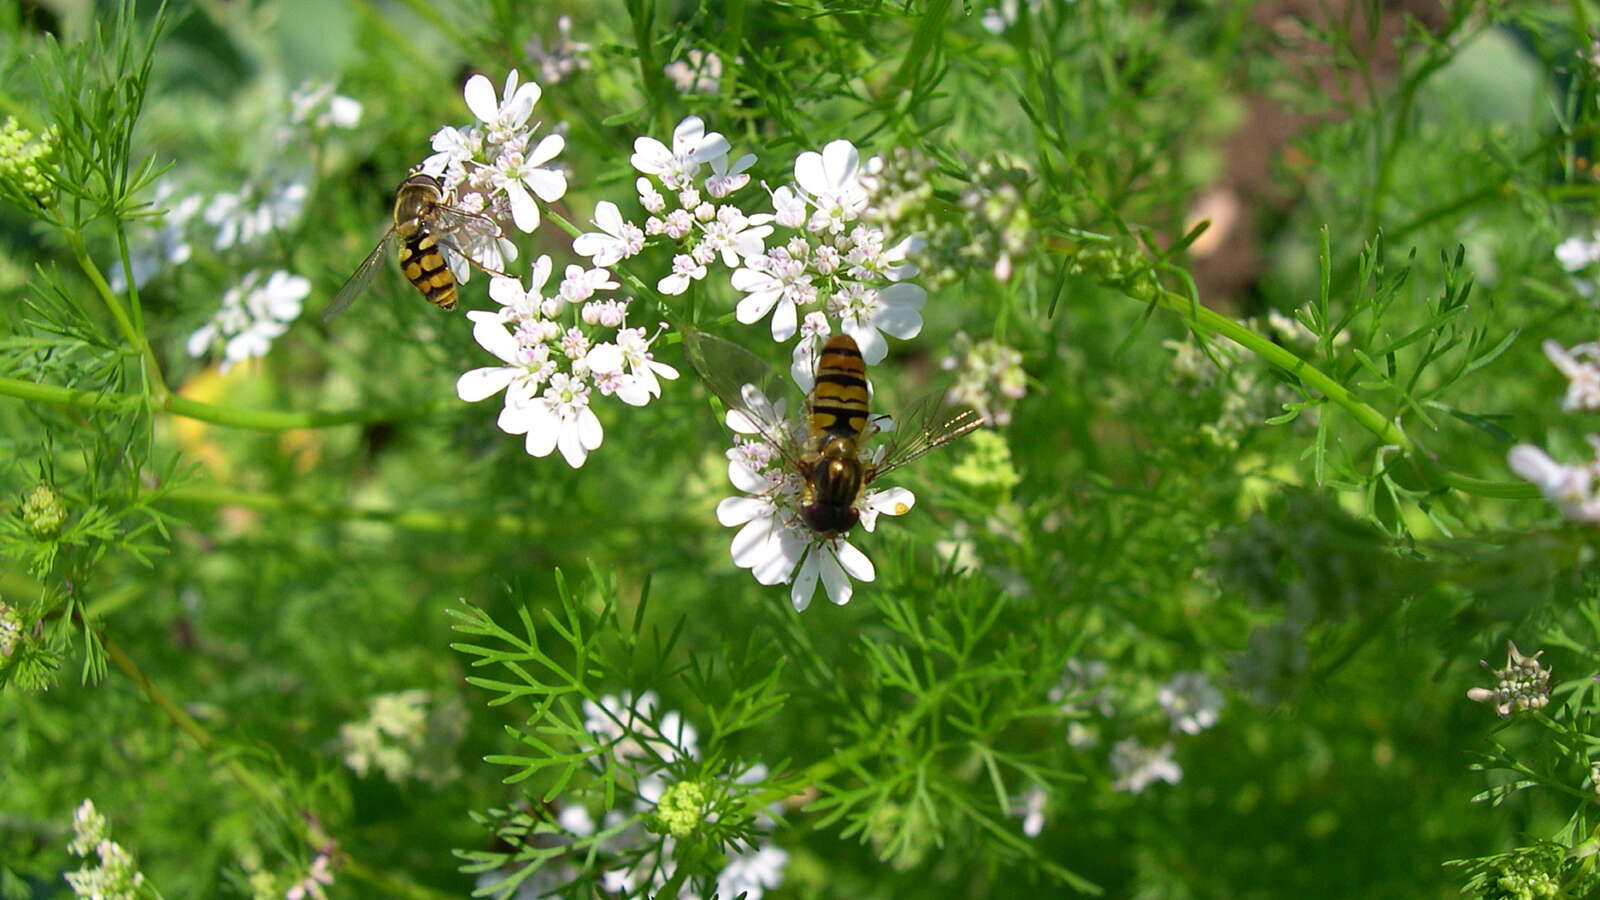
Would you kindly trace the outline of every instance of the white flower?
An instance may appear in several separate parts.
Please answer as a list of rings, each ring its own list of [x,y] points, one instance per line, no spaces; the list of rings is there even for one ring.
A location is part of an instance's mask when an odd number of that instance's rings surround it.
[[[336,94],[334,85],[330,82],[306,81],[290,94],[290,122],[294,124],[309,124],[314,130],[324,130],[331,127],[349,129],[358,124],[363,111],[363,105],[352,98]]]
[[[691,282],[704,279],[708,271],[705,265],[700,263],[693,257],[687,254],[679,254],[674,257],[672,274],[663,277],[657,284],[657,290],[666,295],[675,296],[685,292]]]
[[[252,271],[239,283],[225,292],[220,308],[209,321],[190,335],[186,348],[191,357],[200,357],[219,339],[225,339],[223,372],[242,360],[262,357],[267,353],[273,340],[285,332],[290,324],[299,316],[304,298],[310,293],[310,283],[306,278],[283,271],[274,272],[264,284],[260,284],[260,272]]]
[[[783,246],[766,255],[745,259],[745,266],[733,272],[731,279],[732,287],[748,295],[736,305],[736,319],[743,324],[753,324],[773,312],[771,330],[774,340],[784,342],[795,333],[798,321],[797,305],[803,305],[816,299],[816,290],[805,259],[795,257]]]
[[[1023,817],[1022,831],[1028,838],[1036,837],[1042,830],[1045,820],[1045,813],[1047,794],[1039,784],[1033,784],[1013,809],[1013,813]]]
[[[1158,691],[1158,702],[1169,718],[1173,729],[1192,736],[1216,724],[1223,701],[1222,694],[1211,683],[1204,673],[1196,671],[1177,672]]]
[[[1508,453],[1508,466],[1519,476],[1533,483],[1548,501],[1557,505],[1564,517],[1572,521],[1590,524],[1600,522],[1600,496],[1596,496],[1594,488],[1600,468],[1600,437],[1592,435],[1587,438],[1597,451],[1597,461],[1584,465],[1566,465],[1558,463],[1537,447],[1526,444],[1514,446]]]
[[[643,173],[656,176],[670,189],[677,190],[689,186],[702,164],[728,153],[729,145],[726,139],[718,133],[705,133],[703,121],[697,117],[691,116],[684,119],[674,130],[672,149],[653,138],[644,135],[636,139],[631,162],[635,169]]]
[[[803,486],[797,474],[786,473],[780,465],[781,455],[765,439],[736,436],[733,448],[728,451],[730,482],[747,496],[724,498],[716,509],[721,525],[740,528],[729,549],[736,566],[749,569],[760,584],[792,583],[791,601],[798,612],[808,608],[820,580],[831,603],[846,605],[854,594],[851,579],[868,583],[875,579],[875,569],[869,558],[840,534],[824,535],[811,530],[799,516]],[[782,401],[774,405],[753,386],[745,386],[744,410],[731,410],[727,416],[727,425],[740,435],[756,434],[760,430],[750,417],[758,418],[770,429],[785,421]],[[872,532],[880,515],[903,515],[915,505],[914,495],[906,488],[864,491],[856,507],[862,527]]]
[[[1555,254],[1561,266],[1568,272],[1576,272],[1600,261],[1600,232],[1587,238],[1575,235],[1564,240],[1555,250]]]
[[[791,376],[802,391],[809,394],[814,382],[814,375],[821,349],[831,335],[831,328],[824,313],[817,311],[808,312],[800,326],[801,339],[797,343],[792,355]]]
[[[717,876],[716,887],[717,895],[728,900],[742,896],[749,900],[760,900],[766,890],[780,886],[789,853],[778,847],[767,844],[747,850],[732,859]]]
[[[526,451],[536,457],[545,457],[558,447],[568,464],[574,468],[582,467],[588,453],[601,445],[603,434],[601,424],[589,405],[590,388],[582,379],[557,371],[551,377],[542,395],[523,405],[506,407],[500,418],[500,427],[510,434],[526,434]]]
[[[221,192],[213,196],[203,215],[206,222],[218,229],[213,248],[221,250],[237,245],[247,245],[289,226],[300,216],[309,192],[309,173],[301,172],[281,185],[268,185],[261,189],[258,204],[252,207],[249,202],[256,197],[256,191],[249,187],[241,192]]]
[[[645,235],[638,226],[623,219],[617,206],[609,201],[602,201],[596,204],[594,223],[601,231],[582,234],[574,238],[573,249],[578,255],[590,257],[592,265],[599,267],[608,266],[637,254],[643,249]]]
[[[746,216],[735,207],[725,205],[715,210],[715,220],[707,222],[703,227],[704,239],[701,245],[720,253],[724,264],[729,268],[736,268],[745,260],[761,256],[764,251],[763,240],[772,233],[773,227],[769,223],[771,215]]]
[[[576,71],[589,69],[589,60],[584,56],[590,49],[590,43],[571,40],[572,22],[570,15],[561,15],[556,21],[558,36],[547,50],[544,46],[543,39],[537,33],[531,37],[525,49],[528,58],[538,65],[540,75],[546,83],[554,84]]]
[[[492,183],[505,192],[509,200],[514,221],[521,232],[530,233],[536,229],[540,220],[539,208],[528,192],[530,190],[547,203],[560,199],[565,194],[567,187],[565,176],[561,171],[544,165],[560,153],[564,147],[564,139],[559,133],[545,136],[532,151],[525,154],[520,150],[508,149],[501,152],[493,168]]]
[[[322,886],[334,884],[329,855],[325,851],[316,857],[306,875],[292,885],[285,893],[286,900],[326,900],[326,894]]]
[[[712,158],[709,162],[713,174],[707,177],[705,184],[707,193],[714,198],[722,198],[739,190],[749,183],[750,177],[746,172],[758,159],[752,154],[745,154],[730,163],[726,154]]]
[[[714,94],[718,92],[723,68],[720,58],[713,52],[703,52],[697,49],[689,49],[686,55],[688,59],[675,61],[664,67],[664,72],[681,94]]]
[[[521,408],[532,402],[545,382],[554,375],[557,366],[550,359],[550,347],[542,330],[535,333],[529,325],[520,326],[516,335],[506,332],[504,321],[492,313],[473,311],[467,315],[474,323],[474,337],[482,347],[501,360],[506,365],[476,368],[465,373],[458,379],[456,387],[459,398],[466,402],[479,402],[505,389],[507,408]],[[509,433],[526,433],[507,429]]]
[[[1567,350],[1554,340],[1546,340],[1541,347],[1554,365],[1570,380],[1562,405],[1564,411],[1600,411],[1600,358],[1600,344],[1591,342],[1579,344]]]
[[[794,168],[796,182],[806,199],[815,209],[806,226],[810,231],[838,233],[844,230],[846,224],[857,219],[868,204],[869,195],[860,180],[861,170],[859,153],[852,143],[846,140],[836,140],[826,145],[821,153],[810,151],[800,154]]]
[[[536,83],[530,82],[519,85],[519,73],[515,68],[508,73],[502,99],[497,101],[493,85],[484,75],[475,74],[467,80],[463,93],[467,107],[487,129],[489,141],[496,143],[506,142],[526,124],[542,92]]]
[[[905,340],[914,337],[922,330],[921,310],[927,293],[921,286],[905,282],[900,282],[874,289],[853,282],[829,300],[829,308],[840,318],[841,330],[856,340],[865,363],[872,365],[880,362],[886,357],[888,348],[883,333]]]
[[[1140,794],[1151,784],[1157,781],[1164,781],[1176,785],[1182,778],[1182,769],[1172,758],[1175,748],[1170,741],[1157,748],[1144,747],[1136,738],[1127,738],[1118,742],[1113,748],[1110,759],[1110,765],[1118,777],[1112,786],[1113,790]]]
[[[474,160],[485,151],[484,136],[482,129],[474,127],[462,129],[451,126],[444,126],[432,136],[430,143],[435,152],[420,164],[419,171],[440,179],[444,190],[452,193],[466,176],[465,166],[468,161]]]

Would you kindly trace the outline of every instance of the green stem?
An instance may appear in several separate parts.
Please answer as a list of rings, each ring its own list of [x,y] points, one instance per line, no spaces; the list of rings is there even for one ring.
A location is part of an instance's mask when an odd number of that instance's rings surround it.
[[[1420,473],[1435,483],[1475,495],[1507,499],[1533,499],[1539,496],[1538,488],[1527,482],[1497,481],[1462,475],[1445,469],[1423,452],[1398,424],[1362,400],[1341,383],[1300,357],[1233,320],[1174,292],[1161,290],[1155,299],[1156,304],[1178,315],[1197,331],[1226,337],[1258,356],[1294,375],[1352,416],[1358,423],[1385,443],[1396,447],[1419,466]]]
[[[143,357],[146,382],[149,387],[152,402],[158,404],[167,398],[169,392],[164,380],[160,367],[152,347],[88,254],[80,232],[68,228],[64,233],[79,266],[93,285],[110,312],[124,338]]]
[[[895,94],[910,89],[916,83],[924,61],[932,52],[945,28],[945,21],[952,4],[950,0],[930,0],[910,46],[890,81]]]
[[[249,430],[272,432],[306,428],[317,428],[351,424],[367,424],[433,415],[456,407],[458,402],[443,400],[421,406],[383,407],[337,411],[314,411],[298,412],[250,409],[216,405],[193,400],[174,394],[167,394],[151,403],[153,410],[209,423]],[[126,394],[97,392],[37,383],[19,379],[0,377],[0,395],[63,406],[90,409],[123,411],[140,407],[144,398]]]
[[[97,632],[96,637],[114,666],[133,682],[179,729],[189,736],[208,758],[212,758],[215,741],[209,733],[142,672],[132,659],[102,632]],[[418,900],[448,900],[452,895],[377,872],[342,853],[341,871],[359,880],[397,896]],[[281,794],[265,783],[232,756],[224,755],[214,759],[262,806],[272,808],[281,807]],[[300,835],[316,850],[321,850],[322,838],[306,823]]]

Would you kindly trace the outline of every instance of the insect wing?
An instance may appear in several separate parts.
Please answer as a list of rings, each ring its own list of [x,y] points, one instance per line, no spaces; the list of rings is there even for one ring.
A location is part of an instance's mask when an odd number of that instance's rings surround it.
[[[894,418],[894,429],[888,433],[882,454],[877,464],[871,467],[865,479],[869,483],[887,473],[912,461],[929,452],[959,439],[982,425],[983,417],[971,408],[950,405],[941,391],[924,398]]]
[[[476,213],[455,207],[440,204],[434,206],[428,215],[429,224],[439,244],[474,266],[493,276],[513,277],[488,264],[503,265],[498,241],[503,232],[497,220],[503,211],[497,206],[488,214]],[[465,281],[464,273],[451,266],[459,281]]]
[[[804,411],[803,399],[785,376],[747,350],[723,339],[698,331],[687,331],[684,335],[685,350],[691,364],[706,384],[733,414],[741,416],[755,432],[777,449],[794,468],[801,469],[800,450],[795,440],[795,426],[790,417]]]
[[[392,226],[356,270],[346,281],[330,303],[322,317],[324,322],[329,321],[349,307],[367,288],[385,256],[389,255],[396,238],[395,231]]]

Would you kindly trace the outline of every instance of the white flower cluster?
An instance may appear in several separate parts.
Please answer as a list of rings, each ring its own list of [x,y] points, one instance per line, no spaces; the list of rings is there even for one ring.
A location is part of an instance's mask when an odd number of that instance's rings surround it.
[[[561,134],[549,134],[532,143],[539,123],[529,121],[542,90],[536,82],[521,83],[515,68],[507,76],[502,95],[497,99],[492,83],[483,75],[472,75],[463,89],[466,103],[478,122],[461,128],[446,126],[433,135],[431,142],[435,153],[424,160],[418,170],[439,179],[444,190],[458,208],[499,219],[498,211],[507,205],[518,229],[529,234],[539,226],[540,212],[534,196],[547,203],[560,199],[568,189],[564,172],[549,165],[565,146]],[[505,258],[515,258],[509,241],[500,241]],[[482,258],[477,260],[488,269],[501,269]]]
[[[1508,452],[1508,466],[1519,476],[1537,486],[1546,499],[1557,505],[1566,519],[1590,524],[1600,522],[1600,449],[1600,435],[1591,435],[1586,439],[1596,449],[1596,459],[1574,465],[1558,463],[1540,448],[1530,444],[1519,444]],[[1542,346],[1548,358],[1570,380],[1561,407],[1568,412],[1600,412],[1600,343],[1583,343],[1568,349],[1553,341],[1546,341]]]
[[[339,730],[338,743],[344,763],[359,776],[364,777],[375,768],[390,781],[398,784],[413,778],[438,787],[459,776],[460,771],[453,759],[454,750],[465,730],[467,714],[459,702],[438,701],[426,690],[415,689],[378,695],[370,699],[366,719],[343,724]]]
[[[717,814],[707,790],[749,792],[768,777],[764,765],[750,766],[725,779],[728,784],[670,780],[669,766],[698,756],[697,732],[675,711],[660,711],[657,695],[647,691],[636,697],[627,692],[584,702],[585,728],[595,745],[590,760],[596,766],[626,765],[635,775],[633,809],[606,811],[601,824],[604,834],[596,846],[609,867],[602,871],[600,887],[612,896],[652,895],[676,874],[677,864],[673,853],[678,837],[685,836],[701,824],[714,822]],[[781,884],[788,853],[763,839],[730,856],[713,881],[705,885],[719,897],[757,899]],[[558,823],[574,837],[590,837],[597,833],[596,821],[584,806],[570,803],[559,812]],[[687,882],[679,887],[677,896],[694,900],[706,897]],[[651,835],[642,825],[648,821],[672,826],[663,836]],[[756,816],[757,826],[769,830],[774,822],[764,811]]]
[[[1202,671],[1185,671],[1174,674],[1159,690],[1157,698],[1159,704],[1168,717],[1173,730],[1193,736],[1216,724],[1223,702],[1223,696]]]
[[[133,900],[141,894],[140,889],[145,879],[132,855],[119,844],[109,839],[107,821],[96,809],[91,800],[85,799],[75,812],[73,824],[74,838],[68,845],[69,852],[81,857],[95,857],[96,863],[64,875],[75,896],[97,900]]]
[[[964,332],[958,332],[953,339],[951,352],[940,363],[942,369],[955,372],[955,381],[948,391],[947,401],[955,405],[971,405],[991,425],[1009,425],[1013,403],[1026,395],[1026,374],[1022,367],[1022,356],[1020,352],[995,340],[974,341]]]
[[[721,59],[716,53],[702,51],[698,49],[688,49],[685,59],[677,60],[665,66],[663,71],[681,94],[702,94],[713,95],[719,92],[723,66]]]
[[[1146,747],[1137,738],[1129,737],[1118,742],[1113,748],[1110,758],[1110,765],[1117,777],[1112,786],[1113,790],[1135,793],[1141,793],[1149,786],[1157,781],[1164,781],[1170,784],[1180,783],[1183,769],[1172,759],[1175,749],[1173,742],[1166,742],[1157,748]]]
[[[331,853],[323,852],[317,855],[304,875],[290,885],[284,894],[285,900],[328,900],[324,887],[334,884]]]
[[[631,299],[600,299],[598,294],[618,288],[607,270],[570,265],[555,292],[545,293],[554,266],[547,255],[535,261],[527,288],[518,279],[494,277],[489,295],[501,305],[497,311],[469,311],[478,343],[503,364],[470,370],[457,380],[457,394],[463,401],[477,402],[504,390],[504,406],[497,422],[509,434],[526,435],[526,452],[542,458],[558,448],[569,465],[579,468],[602,441],[603,429],[591,406],[594,393],[613,395],[631,406],[642,406],[660,395],[660,379],[677,379],[675,368],[655,360],[649,348],[655,339],[642,328],[627,326],[626,318]],[[612,340],[597,340],[601,330],[613,331]]]
[[[1595,230],[1588,236],[1576,235],[1569,237],[1555,248],[1555,255],[1562,268],[1570,274],[1575,290],[1584,297],[1593,297],[1596,292],[1596,282],[1592,276],[1586,276],[1581,273],[1592,272],[1594,266],[1600,262],[1600,230]]]
[[[749,569],[760,584],[792,583],[791,600],[797,612],[808,608],[820,579],[831,602],[840,605],[848,603],[854,593],[851,578],[867,583],[875,579],[875,570],[869,558],[840,535],[823,536],[809,528],[799,516],[804,480],[783,463],[778,449],[765,439],[745,411],[735,410],[727,412],[727,425],[736,432],[733,447],[727,452],[729,480],[746,495],[722,499],[717,508],[718,519],[725,526],[739,528],[730,548],[735,565]],[[902,486],[885,490],[869,489],[862,494],[858,506],[861,527],[873,532],[880,514],[903,515],[916,503],[913,493]],[[768,423],[785,422],[785,400],[774,404],[753,388],[748,388],[745,407]]]
[[[590,43],[572,40],[572,18],[568,15],[560,15],[556,22],[558,36],[547,48],[543,38],[537,34],[533,35],[525,46],[526,56],[538,66],[540,77],[545,84],[556,84],[575,72],[589,69],[590,63],[586,55],[591,49]]]
[[[23,625],[20,611],[16,607],[0,601],[0,660],[12,655],[21,639]]]
[[[192,357],[204,356],[218,340],[224,342],[222,372],[243,360],[264,357],[275,339],[284,333],[301,312],[303,300],[310,293],[310,283],[306,278],[281,270],[272,273],[263,283],[260,271],[252,271],[224,294],[220,308],[209,321],[191,334],[187,342],[187,352]]]
[[[268,161],[258,174],[245,180],[237,189],[181,195],[171,177],[156,181],[151,207],[165,212],[130,226],[129,266],[135,287],[142,287],[160,272],[187,262],[193,255],[192,237],[194,222],[203,221],[211,230],[210,246],[217,251],[248,247],[295,224],[303,214],[312,183],[312,170],[298,152],[314,135],[334,129],[350,129],[360,122],[363,106],[354,99],[336,93],[331,82],[306,82],[292,92],[261,158]],[[128,275],[119,259],[109,269],[108,282],[114,292],[127,290]]]

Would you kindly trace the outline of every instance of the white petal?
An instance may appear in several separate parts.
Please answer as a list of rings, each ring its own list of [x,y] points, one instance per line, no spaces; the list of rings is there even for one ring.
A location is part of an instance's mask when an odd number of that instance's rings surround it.
[[[529,454],[538,457],[548,456],[556,447],[559,422],[542,402],[528,406],[527,417],[528,429],[526,443],[526,449]]]
[[[548,203],[560,199],[566,193],[567,185],[565,175],[558,170],[547,168],[537,168],[526,173],[523,180],[542,199]]]
[[[793,302],[785,298],[778,305],[772,320],[772,333],[775,341],[784,342],[794,335],[797,329],[797,311]]]
[[[803,612],[810,604],[818,578],[818,557],[823,554],[820,548],[813,548],[801,566],[795,578],[791,593],[791,602],[797,612]]]
[[[1517,475],[1543,489],[1547,489],[1560,483],[1565,479],[1566,467],[1556,462],[1541,449],[1532,445],[1523,444],[1513,447],[1508,454],[1508,465]]]
[[[569,465],[574,468],[580,468],[586,460],[587,450],[583,445],[575,423],[565,423],[558,431],[558,447],[562,455]]]
[[[505,191],[510,201],[514,221],[518,229],[526,233],[530,233],[537,229],[540,217],[537,205],[520,183],[508,182],[505,186]]]
[[[730,460],[728,472],[730,481],[736,489],[748,494],[760,494],[768,490],[773,486],[771,481],[754,470],[744,463]]]
[[[767,561],[780,547],[773,533],[773,521],[769,516],[759,515],[750,520],[736,534],[730,546],[731,557],[736,565],[743,568],[753,568]]]
[[[635,140],[634,147],[635,151],[630,160],[635,169],[646,174],[660,174],[672,155],[671,151],[659,141],[649,137],[640,137]]]
[[[519,370],[508,367],[485,367],[472,370],[460,376],[456,385],[458,397],[465,402],[478,402],[504,390]]]
[[[674,129],[673,140],[673,152],[677,154],[685,154],[697,148],[704,135],[703,121],[699,117],[690,116],[682,120]]]
[[[533,264],[529,291],[535,293],[541,293],[553,270],[553,264],[548,254],[539,257]]]
[[[601,201],[596,204],[593,222],[605,233],[612,236],[619,236],[623,225],[623,220],[616,204],[610,201]]]
[[[742,324],[752,324],[757,322],[769,312],[781,294],[780,289],[749,294],[736,305],[736,318]]]
[[[525,164],[534,167],[541,167],[563,151],[564,147],[564,137],[559,134],[550,134],[543,138],[525,157]]]
[[[830,601],[837,605],[846,605],[853,596],[853,585],[838,561],[833,555],[824,548],[821,552],[823,557],[819,565],[822,580]]]
[[[625,403],[631,406],[640,407],[647,405],[653,396],[657,396],[658,392],[653,394],[650,388],[650,384],[637,377],[624,377],[621,384],[615,390],[615,395]]]
[[[843,330],[855,339],[862,354],[863,362],[869,365],[874,365],[882,361],[887,356],[887,345],[879,331],[870,325],[847,326]]]
[[[822,164],[834,192],[844,188],[855,180],[859,166],[859,153],[850,141],[841,139],[831,142],[825,146],[822,152]]]
[[[585,407],[579,410],[575,431],[583,447],[589,450],[597,449],[601,445],[603,438],[603,430],[601,424],[592,409]]]
[[[493,86],[486,77],[480,74],[475,74],[467,82],[464,89],[464,95],[467,106],[480,121],[487,123],[493,123],[498,116],[498,105]]]
[[[208,323],[192,333],[187,342],[186,347],[188,354],[192,357],[202,356],[209,348],[217,334],[216,324]]]
[[[732,147],[725,137],[718,133],[713,132],[704,136],[698,144],[692,158],[698,162],[705,162],[725,156]]]
[[[621,260],[624,254],[624,247],[621,241],[607,234],[592,232],[578,235],[573,242],[573,252],[581,256],[592,257],[592,264],[598,267],[609,266]]]
[[[491,317],[476,317],[474,321],[473,336],[482,347],[506,363],[516,363],[519,346],[517,340],[509,333],[498,319]]]
[[[867,556],[847,541],[841,539],[836,543],[837,561],[843,572],[862,582],[872,582],[875,578],[875,568]]]
[[[527,292],[522,289],[521,283],[517,279],[501,276],[492,276],[488,292],[490,297],[503,306],[511,306],[523,302],[526,298]]]
[[[774,546],[765,560],[750,568],[753,576],[763,585],[772,585],[784,583],[788,581],[806,546],[806,542],[794,537],[792,529],[781,528],[772,540]]]
[[[746,523],[765,513],[769,507],[767,502],[758,497],[729,497],[719,502],[716,512],[718,520],[724,527],[735,527]]]
[[[533,423],[530,411],[532,407],[528,405],[514,405],[508,402],[497,417],[497,427],[509,434],[528,434]]]
[[[898,338],[909,339],[918,335],[922,329],[923,321],[920,311],[925,302],[926,292],[919,286],[907,283],[888,285],[879,292],[879,299],[882,305],[872,323],[881,330]]]
[[[686,274],[671,274],[659,280],[656,288],[660,293],[671,296],[682,295],[687,289],[691,280]]]
[[[831,186],[825,174],[822,155],[814,151],[806,151],[797,157],[795,163],[795,180],[802,190],[813,196],[830,192]]]

